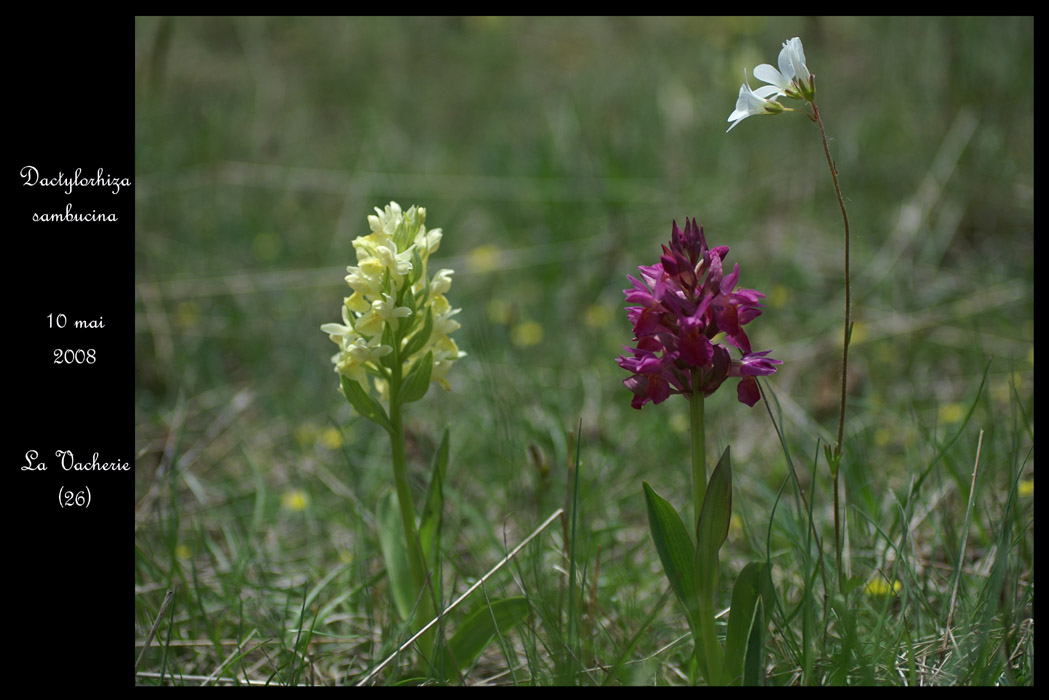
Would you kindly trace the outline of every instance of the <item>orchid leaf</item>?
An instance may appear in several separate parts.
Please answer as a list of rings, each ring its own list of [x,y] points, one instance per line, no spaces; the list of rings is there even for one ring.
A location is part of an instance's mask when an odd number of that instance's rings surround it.
[[[733,684],[738,683],[741,678],[745,679],[744,666],[748,656],[748,644],[754,636],[754,627],[759,624],[764,625],[767,621],[763,618],[759,620],[754,617],[755,611],[759,606],[766,610],[772,594],[767,565],[763,562],[752,562],[745,566],[738,576],[732,592],[730,614],[727,627],[723,677]]]
[[[650,487],[647,482],[643,483],[651,534],[666,575],[675,594],[685,607],[687,618],[693,631],[698,630],[696,587],[694,568],[695,548],[687,529],[680,517],[673,507]]]
[[[448,428],[443,431],[442,439],[434,458],[430,484],[420,520],[419,531],[420,544],[428,566],[432,572],[436,567],[436,558],[440,543],[440,535],[443,507],[443,487],[448,460],[449,451],[448,444]]]
[[[443,669],[448,680],[455,682],[457,674],[469,668],[497,635],[505,635],[528,617],[530,610],[528,600],[524,597],[514,597],[488,601],[463,619],[443,650]]]
[[[748,686],[764,685],[765,675],[765,642],[767,630],[767,624],[765,620],[763,599],[759,597],[754,608],[750,633],[748,638],[743,667],[743,685]]]
[[[424,318],[422,327],[413,334],[408,341],[401,354],[404,357],[410,357],[423,348],[426,343],[430,338],[433,326],[432,315],[432,310],[427,308]]]
[[[381,404],[373,397],[356,381],[344,376],[340,376],[343,392],[352,407],[361,415],[384,428],[387,432],[391,432],[392,428],[385,410]]]
[[[426,355],[416,360],[403,380],[398,393],[397,400],[401,405],[419,400],[425,395],[429,387],[431,374],[433,366],[433,353],[428,351]]]
[[[416,595],[407,551],[400,535],[402,531],[400,509],[395,492],[391,491],[380,499],[377,511],[378,536],[392,595],[397,612],[402,621],[409,621],[415,604]]]
[[[695,553],[695,571],[697,590],[704,600],[713,601],[719,570],[719,562],[718,553],[728,534],[731,512],[731,461],[729,448],[726,448],[712,474],[705,493],[703,505],[697,524],[697,543]]]

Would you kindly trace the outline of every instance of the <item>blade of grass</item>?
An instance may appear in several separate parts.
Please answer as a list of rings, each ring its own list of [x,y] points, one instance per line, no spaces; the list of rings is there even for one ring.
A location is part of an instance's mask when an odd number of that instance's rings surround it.
[[[559,509],[550,516],[535,530],[502,559],[499,563],[487,572],[464,593],[399,647],[396,651],[370,670],[356,685],[363,686],[390,662],[411,645],[418,638],[438,622],[442,615],[446,615],[454,609],[464,600],[507,563],[523,548],[563,513],[563,509]]]
[[[984,368],[980,384],[966,414],[956,432],[946,443],[942,444],[934,457],[920,475],[913,487],[915,492],[919,489],[933,469],[940,461],[956,441],[964,434],[978,403],[979,398],[982,394],[987,381],[989,371],[993,358],[989,358]]]
[[[166,593],[156,617],[137,660],[136,659],[135,670],[137,672],[144,656],[150,645],[159,627],[161,619],[173,600],[177,589],[177,583],[176,586],[168,589]]]
[[[576,552],[577,538],[578,487],[579,483],[580,447],[582,441],[581,422],[580,417],[575,442],[575,459],[573,481],[571,496],[569,556],[568,624],[567,645],[570,652],[576,655],[579,638],[579,625],[577,619],[578,614],[576,608]]]
[[[976,492],[977,478],[983,442],[984,433],[982,429],[979,434],[974,467],[972,474],[972,480],[960,546],[956,562],[951,596],[944,631],[944,635],[941,647],[941,653],[947,650],[948,639],[948,631],[951,627],[955,610],[963,565],[968,534],[971,524]]]
[[[979,599],[980,619],[977,626],[980,637],[974,657],[977,663],[968,666],[966,681],[981,685],[991,685],[997,683],[1005,663],[996,659],[1004,649],[1004,640],[1007,630],[1003,630],[1000,639],[996,641],[991,639],[995,620],[1001,609],[1006,577],[1011,561],[1010,531],[1009,518],[1017,497],[1018,483],[1025,466],[1021,463],[1011,477],[1009,492],[1002,514],[994,548],[994,558],[989,575],[982,588]]]
[[[220,678],[223,671],[232,664],[243,658],[247,653],[245,646],[257,632],[254,628],[243,641],[237,641],[232,652],[220,663],[212,673],[202,680],[201,686],[206,686]]]
[[[673,592],[672,588],[668,587],[659,599],[654,607],[622,650],[606,674],[602,685],[606,686],[611,684],[614,679],[618,678],[628,656],[632,653],[641,637],[642,633],[649,627],[657,615],[661,613],[666,602]]]
[[[163,649],[162,660],[159,681],[159,685],[163,685],[165,675],[167,671],[168,652],[170,648],[174,627],[174,606],[169,606],[170,610],[166,640]]]

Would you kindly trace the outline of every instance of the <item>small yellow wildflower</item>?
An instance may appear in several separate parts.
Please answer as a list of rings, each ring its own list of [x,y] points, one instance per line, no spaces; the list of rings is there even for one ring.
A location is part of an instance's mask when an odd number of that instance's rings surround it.
[[[467,255],[467,263],[470,270],[475,273],[482,274],[489,273],[496,269],[500,261],[500,251],[496,246],[489,244],[481,244],[470,251]]]
[[[785,285],[777,284],[772,286],[766,302],[771,308],[779,308],[784,307],[790,302],[790,291]]]
[[[543,337],[543,328],[538,322],[532,321],[526,321],[517,325],[511,329],[511,340],[513,344],[519,347],[527,347],[536,345],[542,341]]]
[[[587,326],[591,328],[600,328],[605,326],[613,316],[611,309],[607,306],[599,304],[592,304],[585,310],[584,320]]]
[[[736,513],[732,513],[730,519],[730,534],[737,535],[743,532],[743,522],[741,517]]]
[[[506,301],[499,299],[491,299],[487,305],[487,311],[488,317],[491,322],[503,325],[508,324],[512,316],[512,308]]]
[[[896,432],[885,427],[880,427],[875,430],[874,439],[876,446],[883,447],[889,444],[892,440]]]
[[[1019,482],[1018,487],[1018,492],[1021,497],[1029,497],[1033,496],[1034,488],[1034,484],[1033,479],[1024,479]]]
[[[965,407],[959,403],[948,403],[940,406],[938,412],[939,422],[943,424],[949,425],[958,423],[962,421],[965,415]]]
[[[334,427],[330,427],[321,434],[320,438],[323,445],[329,449],[337,449],[342,447],[344,443],[343,439],[342,432]]]
[[[883,597],[897,593],[902,589],[902,583],[896,579],[891,585],[883,577],[877,577],[867,583],[864,590],[869,595],[873,597]]]
[[[312,423],[303,423],[294,429],[293,434],[294,439],[297,445],[304,448],[313,446],[317,438],[318,429]]]
[[[193,327],[198,323],[200,316],[200,308],[194,301],[183,301],[178,304],[175,309],[174,316],[175,323],[182,329],[187,329]]]
[[[296,512],[305,510],[308,504],[308,498],[305,492],[300,489],[293,489],[285,492],[282,496],[282,507],[288,510]]]
[[[851,347],[865,340],[869,335],[868,326],[862,322],[857,321],[853,324],[850,339],[850,347]]]

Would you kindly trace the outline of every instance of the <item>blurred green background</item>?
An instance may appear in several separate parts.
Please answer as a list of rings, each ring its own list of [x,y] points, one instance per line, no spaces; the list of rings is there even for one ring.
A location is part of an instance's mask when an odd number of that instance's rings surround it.
[[[704,18],[417,18],[141,18],[136,19],[136,402],[138,543],[143,553],[178,546],[183,564],[208,545],[236,560],[227,527],[271,550],[273,569],[308,577],[362,549],[350,502],[364,514],[389,482],[382,431],[351,416],[328,360],[336,348],[318,326],[338,319],[354,238],[367,232],[366,215],[390,201],[427,207],[427,224],[445,233],[432,267],[456,270],[449,298],[464,326],[453,336],[467,354],[450,372],[451,393],[436,388],[407,411],[414,473],[421,490],[432,448],[445,425],[451,429],[450,509],[467,571],[476,556],[475,575],[498,558],[507,519],[520,523],[514,538],[562,504],[570,432],[582,421],[582,512],[610,560],[633,561],[655,577],[641,497],[642,477],[664,494],[688,493],[686,403],[678,399],[634,412],[614,358],[631,339],[621,292],[638,265],[654,264],[675,220],[696,217],[712,245],[730,245],[728,263],[741,263],[741,284],[768,293],[766,313],[747,328],[753,344],[785,362],[767,384],[777,395],[791,445],[807,456],[835,430],[842,309],[842,224],[817,129],[801,114],[751,118],[725,134],[745,69],[775,61],[783,40],[801,36],[852,222],[854,332],[847,435],[854,445],[845,468],[849,498],[877,500],[886,483],[905,483],[922,463],[920,437],[959,424],[990,362],[980,427],[989,428],[1015,400],[1033,411],[1033,18]],[[738,471],[737,502],[764,503],[785,477],[782,455],[763,405],[746,409],[730,381],[707,405],[711,452],[731,444]],[[156,560],[136,570],[140,594],[159,596],[170,572]],[[754,551],[762,551],[767,510],[744,505],[741,510]],[[180,491],[180,525],[157,515],[168,487]],[[628,587],[631,574],[609,563],[607,588]],[[305,517],[288,506],[288,492],[309,503]],[[178,466],[177,488],[160,478]]]

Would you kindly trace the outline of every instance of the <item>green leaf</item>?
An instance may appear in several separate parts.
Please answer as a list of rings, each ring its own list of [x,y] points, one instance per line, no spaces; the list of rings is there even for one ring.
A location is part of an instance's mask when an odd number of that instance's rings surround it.
[[[762,601],[770,601],[772,596],[771,583],[765,562],[751,562],[740,572],[732,592],[730,614],[727,627],[723,677],[735,685],[744,674],[744,666],[747,655],[748,641],[753,635],[753,629],[755,624],[754,611],[760,605],[764,608]],[[761,623],[766,624],[766,620],[762,618]]]
[[[395,347],[395,338],[391,323],[387,322],[383,324],[383,330],[381,338],[381,344],[386,346]],[[398,353],[391,352],[380,358],[380,363],[391,370],[395,369],[397,362],[400,361]]]
[[[675,594],[685,607],[687,619],[693,631],[698,630],[696,614],[698,610],[694,569],[695,548],[687,529],[678,514],[670,504],[659,496],[647,483],[643,483],[651,534],[666,575]]]
[[[425,315],[422,328],[412,335],[407,344],[401,353],[403,357],[410,357],[417,352],[422,349],[432,333],[433,322],[432,321],[432,311],[428,308]]]
[[[436,568],[436,559],[439,546],[443,507],[443,487],[449,454],[448,441],[448,428],[443,431],[442,439],[434,458],[430,483],[420,520],[419,537],[422,550],[431,571]]]
[[[842,457],[842,453],[836,450],[834,446],[827,444],[824,448],[825,457],[829,465],[831,475],[834,477],[837,475]]]
[[[853,576],[845,579],[841,584],[841,593],[847,595],[866,583],[866,581],[863,577],[857,576]]]
[[[429,387],[433,363],[432,352],[428,352],[425,356],[417,359],[403,380],[398,392],[397,401],[401,405],[421,399],[426,393]]]
[[[754,611],[750,634],[748,639],[743,672],[743,685],[748,686],[764,685],[765,677],[765,644],[767,625],[765,620],[763,599],[759,596]]]
[[[418,249],[413,247],[412,256],[412,268],[409,274],[409,282],[408,287],[414,285],[416,281],[418,281],[425,269],[420,255]]]
[[[726,448],[712,474],[705,493],[702,509],[697,525],[697,543],[695,553],[695,573],[698,593],[707,601],[713,600],[719,572],[719,560],[718,553],[728,534],[731,514],[731,462],[729,448]]]
[[[384,407],[373,397],[356,381],[340,375],[343,392],[346,397],[355,410],[361,415],[384,428],[388,433],[393,431]]]
[[[416,592],[413,582],[406,546],[401,535],[403,531],[401,523],[400,508],[395,492],[391,491],[380,499],[377,511],[378,535],[392,594],[397,611],[402,621],[409,621],[416,602]]]
[[[470,613],[459,625],[455,633],[444,648],[442,653],[443,667],[447,680],[456,680],[457,673],[469,668],[497,634],[504,635],[526,619],[530,611],[529,603],[525,597],[514,597],[491,601]]]

